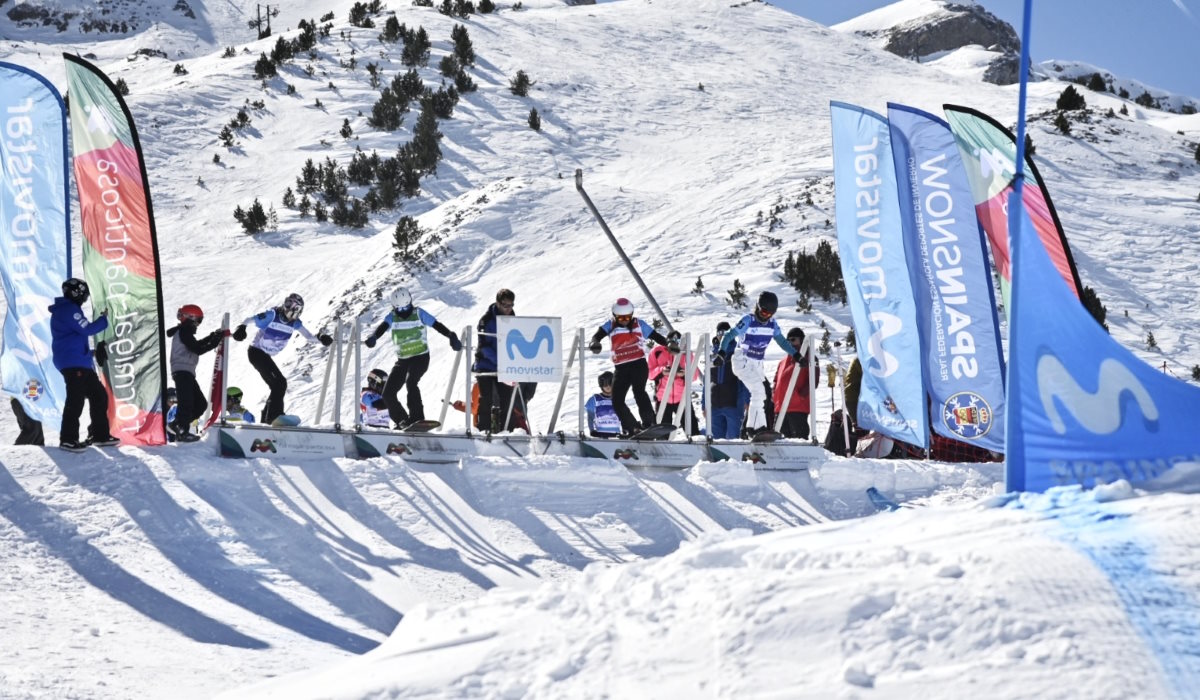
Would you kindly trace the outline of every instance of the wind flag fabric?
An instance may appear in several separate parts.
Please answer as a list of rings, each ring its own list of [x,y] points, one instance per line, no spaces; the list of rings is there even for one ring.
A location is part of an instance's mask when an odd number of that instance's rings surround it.
[[[1135,484],[1160,476],[1180,462],[1200,462],[1200,389],[1173,378],[1148,365],[1110,337],[1071,294],[1045,252],[1031,219],[1021,210],[1014,283],[1019,300],[1033,300],[1037,307],[1014,307],[1012,332],[1020,341],[1008,349],[1011,367],[1010,410],[1019,412],[1018,429],[1010,431],[1006,478],[1008,490],[1040,492],[1060,484],[1081,484],[1086,487],[1123,478]]]
[[[70,236],[67,155],[67,130],[63,100],[57,90],[42,76],[21,66],[0,62],[0,168],[0,266],[7,308],[0,361],[4,392],[17,398],[28,415],[52,430],[59,430],[66,391],[63,377],[52,363],[49,305],[61,292],[61,283],[70,276]]]
[[[887,121],[878,114],[850,104],[831,101],[837,231],[842,269],[858,343],[857,351],[864,370],[857,415],[860,426],[925,449],[929,443],[929,423],[922,377],[922,363],[914,297],[905,257],[895,172],[892,165],[891,142]]]
[[[91,289],[93,310],[108,309],[109,329],[103,335],[110,356],[104,374],[109,393],[111,430],[124,444],[165,445],[164,391],[166,383],[162,299],[156,236],[145,167],[132,116],[111,81],[93,65],[75,56],[64,54],[70,101],[70,115],[74,164],[84,242],[82,257],[85,278]]]
[[[896,104],[887,105],[905,246],[915,297],[925,369],[926,387],[933,406],[931,428],[945,437],[1004,453],[1004,366],[986,245],[975,215],[974,202],[955,140],[946,122],[927,112]]]
[[[1010,308],[1011,269],[1008,241],[1008,202],[1014,186],[1016,147],[1016,140],[1012,133],[986,114],[967,107],[943,105],[947,120],[956,139],[972,189],[978,218],[987,235],[1000,277],[1002,297],[1006,310]],[[1082,287],[1070,249],[1044,183],[1032,160],[1026,157],[1023,166],[1033,174],[1038,187],[1023,186],[1022,201],[1054,265],[1077,298],[1081,296]]]

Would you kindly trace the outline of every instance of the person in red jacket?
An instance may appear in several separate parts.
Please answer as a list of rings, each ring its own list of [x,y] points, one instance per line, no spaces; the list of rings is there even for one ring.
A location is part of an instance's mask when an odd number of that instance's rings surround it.
[[[810,437],[809,416],[811,407],[809,382],[808,352],[804,355],[799,367],[794,389],[790,397],[785,396],[793,371],[797,367],[796,356],[800,351],[805,337],[803,330],[799,328],[793,328],[788,331],[786,338],[795,350],[794,354],[780,361],[777,367],[773,396],[773,402],[776,414],[785,412],[781,432],[784,437],[806,439]]]

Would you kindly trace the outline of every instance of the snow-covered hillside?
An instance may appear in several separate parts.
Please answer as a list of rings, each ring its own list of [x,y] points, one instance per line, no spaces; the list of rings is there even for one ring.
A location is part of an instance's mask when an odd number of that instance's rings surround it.
[[[27,448],[0,448],[0,697],[208,697],[215,693],[419,697],[586,697],[659,694],[715,697],[849,695],[884,688],[892,696],[957,697],[986,688],[990,697],[1184,697],[1197,675],[1194,541],[1189,524],[1195,496],[1151,496],[1114,505],[1069,493],[997,508],[965,504],[993,492],[999,469],[835,460],[810,480],[712,464],[671,475],[634,474],[595,460],[471,460],[447,469],[398,460],[309,463],[216,459],[209,442],[81,456]],[[376,132],[365,121],[377,94],[364,65],[375,62],[386,81],[403,71],[398,48],[347,22],[351,1],[288,3],[275,20],[276,38],[247,42],[250,4],[187,1],[207,30],[160,15],[151,28],[107,41],[48,29],[0,44],[0,59],[38,69],[63,89],[62,50],[88,55],[114,79],[124,79],[144,148],[159,233],[166,309],[197,302],[213,325],[225,311],[237,321],[299,291],[314,330],[361,315],[378,322],[382,294],[404,283],[421,305],[455,330],[473,325],[501,286],[515,290],[518,314],[562,316],[565,329],[596,326],[618,295],[651,310],[573,188],[575,169],[677,329],[698,334],[740,314],[724,300],[733,283],[781,293],[781,323],[840,341],[849,329],[849,311],[833,303],[802,314],[778,273],[786,255],[834,238],[828,101],[844,100],[882,111],[889,99],[937,112],[946,101],[975,107],[1008,124],[1016,117],[1016,88],[985,84],[973,72],[915,63],[762,3],[721,0],[631,0],[576,7],[540,0],[462,21],[401,0],[388,6],[402,23],[427,29],[434,53],[421,78],[436,88],[454,24],[467,26],[478,60],[470,74],[478,85],[440,126],[444,159],[417,196],[358,231],[303,219],[280,203],[306,160],[348,162],[356,148],[388,155],[412,136],[413,112],[397,133]],[[1085,90],[1092,114],[1063,137],[1046,117],[1066,83],[1048,79],[1030,86],[1032,140],[1084,280],[1107,306],[1113,336],[1152,363],[1185,378],[1200,361],[1194,281],[1200,252],[1199,116],[1163,113]],[[263,85],[252,67],[285,28],[333,11],[332,35]],[[756,534],[864,515],[867,485],[932,507],[752,539],[726,534],[655,563],[606,567],[671,553],[683,543],[736,528]],[[323,350],[293,345],[279,357],[290,382],[288,409],[307,417],[316,409]],[[401,215],[416,216],[445,248],[427,270],[402,265],[393,258],[392,230]],[[402,618],[396,638],[340,673],[247,690],[248,684],[346,659],[382,642]],[[278,229],[249,237],[231,216],[256,198],[275,207]],[[446,385],[450,353],[436,335],[431,370],[422,383],[429,406]],[[1162,644],[1145,600],[1165,591],[1180,622]],[[266,389],[235,345],[231,378],[256,406]],[[230,149],[217,136],[241,107],[252,119]],[[1092,551],[1147,552],[1132,571]],[[507,89],[518,69],[536,81],[527,99]],[[364,367],[392,367],[391,349],[364,351]],[[535,424],[546,424],[551,401],[540,394],[531,407]],[[830,392],[822,388],[819,433],[824,434]],[[542,115],[541,132],[526,125],[531,107]],[[373,677],[393,661],[404,675]],[[13,422],[2,421],[0,438],[12,442]],[[1045,521],[1070,525],[1046,535]]]

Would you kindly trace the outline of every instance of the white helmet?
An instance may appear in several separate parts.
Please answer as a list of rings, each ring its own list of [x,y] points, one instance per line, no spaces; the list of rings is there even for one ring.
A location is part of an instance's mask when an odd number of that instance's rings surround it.
[[[613,316],[632,316],[634,312],[634,305],[626,298],[620,298],[612,305],[612,312]]]
[[[412,297],[409,291],[403,287],[398,288],[389,295],[389,301],[393,308],[404,310],[411,308],[412,302]]]

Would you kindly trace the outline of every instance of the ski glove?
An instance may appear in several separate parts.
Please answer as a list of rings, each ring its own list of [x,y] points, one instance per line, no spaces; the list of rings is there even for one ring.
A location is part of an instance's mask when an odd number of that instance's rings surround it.
[[[387,404],[385,399],[379,398],[372,403],[372,407],[378,410],[382,410],[387,408]]]
[[[105,341],[96,342],[94,354],[96,362],[102,366],[107,364],[108,355]]]
[[[802,354],[798,351],[793,353],[791,357],[796,364],[802,364],[804,359]]]
[[[680,346],[676,339],[670,339],[667,344],[666,347],[669,353],[674,354],[679,354],[680,350]]]
[[[462,343],[456,334],[452,333],[449,337],[450,346],[453,351],[457,352],[461,351],[463,346]]]
[[[239,324],[234,331],[232,335],[233,339],[240,342],[245,340],[247,333],[245,324]]]
[[[602,347],[600,341],[593,341],[589,346],[589,350],[594,354],[600,354]]]
[[[318,335],[318,340],[326,347],[330,346],[333,342],[332,336],[326,333],[322,333]]]
[[[714,366],[719,367],[725,364],[727,359],[725,351],[718,351],[714,356],[712,361]]]
[[[377,338],[374,336],[369,336],[365,341],[365,345],[370,348],[373,348],[376,344]]]

